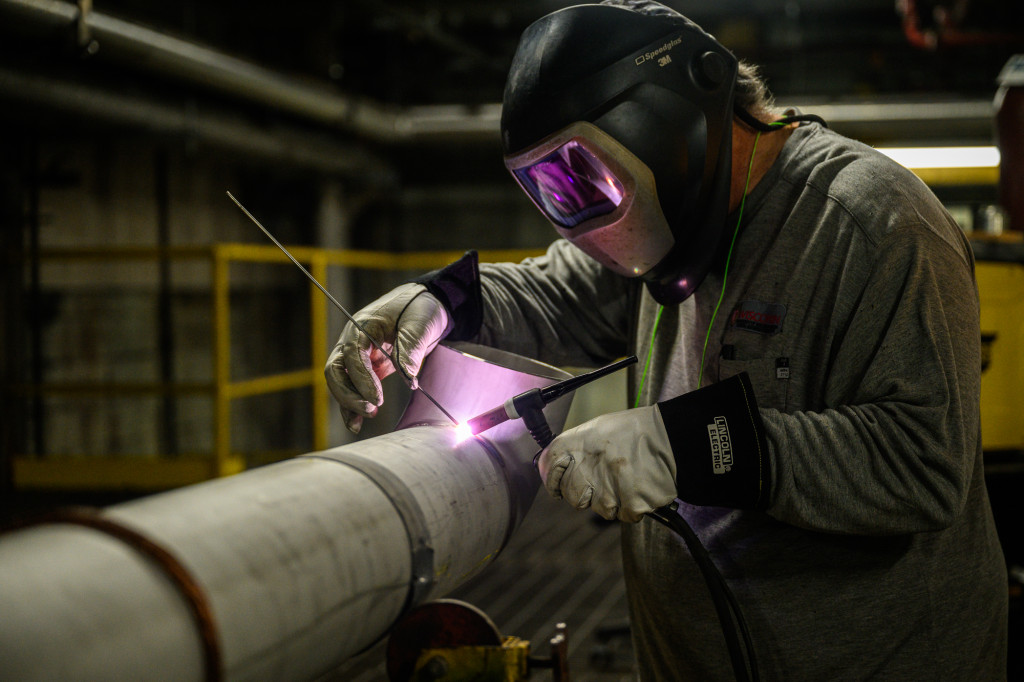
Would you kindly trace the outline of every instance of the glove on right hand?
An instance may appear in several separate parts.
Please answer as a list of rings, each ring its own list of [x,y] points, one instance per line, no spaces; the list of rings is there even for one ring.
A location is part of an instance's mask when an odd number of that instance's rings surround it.
[[[449,316],[443,304],[420,283],[401,285],[363,308],[353,316],[365,330],[365,335],[351,320],[345,325],[325,368],[325,375],[329,389],[339,404],[346,427],[354,434],[360,431],[364,417],[374,417],[383,401],[381,380],[395,371],[395,367],[370,341],[370,336],[385,349],[401,367],[400,371],[407,377],[414,389],[422,361],[450,329]]]
[[[606,519],[638,523],[646,513],[670,503],[676,496],[676,463],[658,405],[651,405],[599,416],[557,436],[539,457],[538,468],[547,490],[554,498],[563,498],[577,509],[591,509]]]

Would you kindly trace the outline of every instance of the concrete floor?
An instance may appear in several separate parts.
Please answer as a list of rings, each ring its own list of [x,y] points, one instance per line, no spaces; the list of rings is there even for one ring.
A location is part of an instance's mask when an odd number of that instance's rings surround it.
[[[447,597],[465,601],[487,613],[502,635],[514,635],[530,642],[533,656],[547,656],[550,652],[548,642],[560,621],[567,625],[571,679],[593,682],[622,682],[635,679],[632,650],[629,638],[626,597],[621,572],[618,524],[608,524],[590,512],[577,512],[541,491],[523,524],[500,556],[486,569]],[[383,642],[320,681],[325,682],[386,682]],[[551,672],[540,670],[532,672],[531,680],[551,680]]]

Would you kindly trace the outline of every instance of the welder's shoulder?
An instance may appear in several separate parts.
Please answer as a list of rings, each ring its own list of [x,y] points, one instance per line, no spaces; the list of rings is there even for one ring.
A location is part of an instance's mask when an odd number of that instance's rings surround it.
[[[827,201],[842,210],[870,243],[877,245],[883,243],[897,231],[912,231],[925,241],[936,241],[966,257],[965,239],[957,224],[930,189],[911,171],[867,145],[832,134],[807,180],[808,186],[825,195]]]

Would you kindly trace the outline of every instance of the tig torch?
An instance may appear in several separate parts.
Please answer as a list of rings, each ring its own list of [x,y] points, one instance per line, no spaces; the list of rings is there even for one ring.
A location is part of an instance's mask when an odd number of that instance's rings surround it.
[[[511,419],[522,418],[525,425],[542,450],[550,444],[554,437],[543,413],[543,409],[546,405],[586,384],[637,362],[638,358],[634,355],[587,373],[564,380],[543,388],[534,388],[510,398],[503,404],[468,420],[466,423],[472,435],[477,435]]]

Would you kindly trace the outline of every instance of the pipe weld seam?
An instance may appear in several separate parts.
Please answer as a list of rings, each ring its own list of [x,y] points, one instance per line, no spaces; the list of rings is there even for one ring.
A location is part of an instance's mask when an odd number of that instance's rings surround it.
[[[69,507],[24,520],[4,529],[0,534],[31,528],[42,525],[65,524],[82,526],[101,532],[122,542],[154,563],[170,580],[187,604],[200,636],[204,660],[204,679],[208,682],[219,682],[222,678],[222,666],[220,646],[210,601],[201,587],[184,565],[169,551],[139,532],[103,515],[101,510],[88,507]]]
[[[412,552],[412,579],[409,592],[402,609],[402,613],[422,602],[425,596],[435,583],[434,572],[434,553],[431,543],[425,515],[409,487],[397,476],[387,468],[368,458],[351,453],[330,454],[322,453],[312,453],[302,458],[322,459],[346,465],[364,475],[384,493],[392,503],[400,518],[408,534]]]

